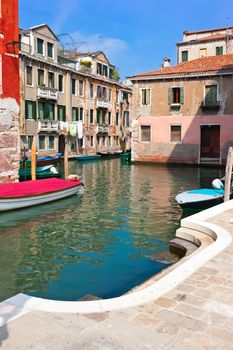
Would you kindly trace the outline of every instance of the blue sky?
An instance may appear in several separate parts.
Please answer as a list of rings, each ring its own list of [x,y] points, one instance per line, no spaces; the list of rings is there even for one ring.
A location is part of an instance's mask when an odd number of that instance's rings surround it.
[[[172,64],[176,64],[176,42],[181,41],[183,30],[193,30],[213,28],[227,25],[233,25],[232,0],[226,0],[222,2],[215,0],[183,0],[177,1],[165,0],[161,1],[153,0],[118,0],[114,1],[100,0],[42,0],[38,1],[26,0],[19,0],[19,7],[20,26],[25,29],[38,24],[46,23],[53,29],[56,34],[66,33],[70,34],[81,51],[94,50],[103,50],[111,62],[119,68],[122,77],[157,69],[162,62],[163,57],[167,56],[172,59]]]

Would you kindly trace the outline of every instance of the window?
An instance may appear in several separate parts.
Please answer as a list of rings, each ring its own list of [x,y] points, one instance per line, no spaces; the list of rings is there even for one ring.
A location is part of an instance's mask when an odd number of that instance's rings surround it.
[[[118,146],[119,144],[119,137],[117,135],[115,138],[115,145]]]
[[[106,77],[108,77],[108,66],[104,65],[103,66],[103,75]]]
[[[92,98],[94,97],[94,86],[91,82],[89,85],[89,97]]]
[[[94,145],[94,140],[93,136],[91,136],[90,140],[90,144],[92,148]]]
[[[58,86],[59,92],[63,92],[63,75],[59,75],[58,84]]]
[[[26,119],[36,119],[36,101],[34,101],[26,100],[25,103],[25,115]]]
[[[105,124],[106,120],[105,122],[105,113],[102,109],[102,124]]]
[[[54,88],[54,73],[52,72],[48,72],[48,87],[50,88]]]
[[[184,88],[182,87],[173,87],[168,89],[168,103],[169,105],[176,104],[183,104],[184,102]]]
[[[216,56],[223,55],[223,46],[219,46],[221,47],[216,47]]]
[[[28,135],[28,149],[31,150],[32,149],[33,139],[33,135]]]
[[[27,66],[26,69],[26,85],[31,86],[33,85],[32,78],[32,68],[31,66]]]
[[[49,140],[48,147],[50,149],[54,149],[55,147],[55,139],[54,135],[49,135],[49,139],[48,142]]]
[[[96,121],[98,125],[100,122],[100,111],[98,108],[96,111]]]
[[[117,90],[116,93],[116,102],[118,105],[119,101],[119,90]]]
[[[82,96],[83,96],[83,81],[81,80],[79,80],[79,95]]]
[[[110,147],[111,145],[111,136],[108,136],[108,143]]]
[[[58,120],[61,121],[65,121],[66,119],[66,106],[64,105],[58,105]]]
[[[129,111],[124,111],[124,126],[129,127]]]
[[[111,125],[111,112],[108,112],[108,124]]]
[[[43,40],[39,38],[37,38],[37,53],[43,55],[44,53],[44,40]]]
[[[141,104],[144,105],[150,105],[150,91],[151,93],[150,89],[142,89],[141,92],[141,98],[142,96]]]
[[[77,107],[73,107],[72,110],[72,121],[78,121],[78,108]]]
[[[90,109],[90,124],[93,124],[94,122],[94,110],[92,109]]]
[[[47,44],[47,56],[51,58],[53,58],[53,44],[49,42]]]
[[[71,81],[72,89],[72,94],[75,95],[76,93],[76,79],[72,79]]]
[[[116,112],[116,125],[119,125],[119,112]]]
[[[44,86],[44,70],[38,69],[38,86]]]
[[[98,63],[97,64],[97,74],[103,75],[102,74],[102,64]]]
[[[127,92],[123,92],[123,100],[127,102],[128,102],[128,93]]]
[[[101,98],[102,96],[102,87],[101,86],[97,86],[97,98]]]
[[[40,150],[44,150],[45,148],[45,135],[39,135],[39,148]]]
[[[82,122],[83,118],[83,108],[81,107],[79,111],[79,120],[81,120]]]
[[[55,118],[54,112],[55,108],[54,109],[54,104],[50,103],[40,102],[38,102],[38,111],[39,119],[44,120],[54,120]]]
[[[182,51],[181,54],[181,61],[183,62],[187,62],[188,60],[188,51]]]
[[[218,101],[218,96],[217,85],[209,85],[205,86],[205,106],[215,106],[219,104]]]
[[[109,88],[108,95],[108,100],[111,101],[112,94],[112,90],[110,89]]]
[[[151,126],[142,125],[141,128],[141,142],[150,142],[151,138]]]
[[[181,142],[181,125],[171,125],[170,128],[170,142]]]

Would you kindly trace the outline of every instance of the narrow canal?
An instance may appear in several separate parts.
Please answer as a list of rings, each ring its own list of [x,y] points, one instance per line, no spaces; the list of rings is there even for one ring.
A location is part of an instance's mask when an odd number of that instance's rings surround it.
[[[83,178],[85,185],[84,193],[61,201],[28,209],[4,214],[0,214],[0,301],[21,292],[36,296],[59,300],[78,300],[90,295],[102,298],[107,298],[121,295],[171,264],[177,261],[177,257],[169,252],[169,241],[173,238],[183,213],[174,201],[175,194],[190,188],[208,187],[213,179],[222,175],[218,169],[151,165],[122,165],[119,159],[112,159],[86,163],[70,162],[70,173],[77,174]]]

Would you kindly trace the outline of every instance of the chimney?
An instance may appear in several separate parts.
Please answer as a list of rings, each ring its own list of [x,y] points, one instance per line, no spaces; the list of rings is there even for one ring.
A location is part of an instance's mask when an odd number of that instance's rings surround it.
[[[170,61],[172,61],[168,58],[166,56],[163,60],[162,68],[170,67]]]

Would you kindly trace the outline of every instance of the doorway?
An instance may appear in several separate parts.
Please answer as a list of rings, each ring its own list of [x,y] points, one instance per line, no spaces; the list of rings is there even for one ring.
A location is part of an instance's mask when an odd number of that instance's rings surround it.
[[[220,125],[201,125],[201,137],[200,154],[201,158],[215,158],[219,159],[220,157]]]

